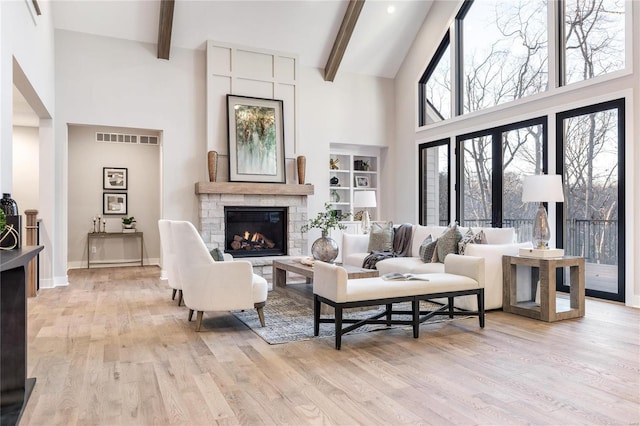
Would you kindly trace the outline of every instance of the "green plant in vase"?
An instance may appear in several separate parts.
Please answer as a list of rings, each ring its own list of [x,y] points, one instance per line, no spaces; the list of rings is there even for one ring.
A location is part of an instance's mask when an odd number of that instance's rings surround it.
[[[311,251],[314,259],[330,263],[334,261],[338,254],[338,246],[336,242],[328,236],[330,231],[334,229],[345,229],[345,225],[339,222],[350,216],[350,213],[341,214],[332,209],[331,203],[327,202],[324,206],[324,210],[318,213],[316,217],[309,220],[307,224],[303,225],[301,229],[303,233],[313,229],[319,229],[323,235],[312,244]]]
[[[136,220],[133,216],[131,217],[123,217],[122,220],[123,227],[127,229],[131,229],[135,227]]]

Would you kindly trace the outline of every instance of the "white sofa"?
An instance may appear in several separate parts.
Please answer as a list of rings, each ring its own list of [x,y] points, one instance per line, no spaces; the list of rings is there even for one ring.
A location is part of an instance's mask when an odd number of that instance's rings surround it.
[[[517,255],[520,247],[530,247],[532,243],[515,243],[515,232],[513,228],[471,228],[475,232],[483,230],[487,240],[487,244],[468,244],[465,251],[465,255],[481,257],[485,258],[485,309],[498,309],[502,307],[503,288],[502,255]],[[444,263],[425,263],[420,259],[419,250],[422,243],[430,234],[435,241],[447,228],[442,226],[429,226],[413,225],[410,256],[385,259],[377,263],[376,268],[382,274],[391,272],[414,273],[444,273]],[[369,235],[343,233],[342,248],[343,265],[362,267],[363,261],[368,254]],[[464,309],[477,310],[477,301],[475,297],[468,296],[456,298],[456,306]],[[459,227],[463,236],[469,228]],[[527,277],[522,277],[525,282]]]

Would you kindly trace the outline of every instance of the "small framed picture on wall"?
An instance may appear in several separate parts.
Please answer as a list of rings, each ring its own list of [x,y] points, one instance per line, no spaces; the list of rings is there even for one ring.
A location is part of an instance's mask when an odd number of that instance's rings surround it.
[[[127,190],[128,172],[128,168],[103,167],[103,189],[108,190]]]
[[[104,192],[103,195],[103,215],[127,215],[127,193],[116,193]]]

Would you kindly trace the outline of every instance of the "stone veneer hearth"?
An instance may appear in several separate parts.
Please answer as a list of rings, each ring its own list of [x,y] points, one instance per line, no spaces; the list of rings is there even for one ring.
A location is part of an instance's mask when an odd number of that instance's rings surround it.
[[[199,231],[205,243],[209,249],[225,247],[224,206],[288,207],[288,233],[287,256],[301,256],[307,252],[307,237],[299,230],[307,221],[307,196],[313,194],[313,185],[270,184],[218,182],[214,183],[196,183],[196,193],[199,198]],[[272,260],[286,258],[282,256],[266,256],[264,257],[251,257],[241,259],[251,262],[255,273],[272,282]]]

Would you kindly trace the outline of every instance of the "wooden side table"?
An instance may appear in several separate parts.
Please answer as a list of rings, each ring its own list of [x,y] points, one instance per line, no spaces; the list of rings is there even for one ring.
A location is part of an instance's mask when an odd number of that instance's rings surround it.
[[[583,317],[585,313],[585,261],[583,257],[565,256],[558,258],[537,258],[518,256],[503,256],[503,311],[525,316],[543,321],[552,322],[572,318]],[[516,269],[517,265],[527,266],[538,269],[539,273],[540,299],[540,305],[536,304],[534,300],[518,301],[517,294]],[[570,267],[570,296],[568,306],[565,299],[557,299],[556,294],[556,268]]]

